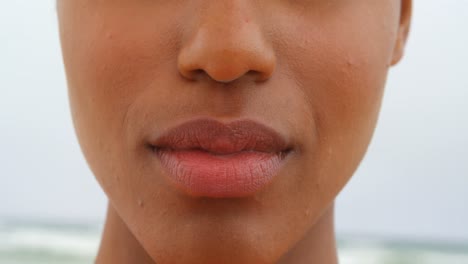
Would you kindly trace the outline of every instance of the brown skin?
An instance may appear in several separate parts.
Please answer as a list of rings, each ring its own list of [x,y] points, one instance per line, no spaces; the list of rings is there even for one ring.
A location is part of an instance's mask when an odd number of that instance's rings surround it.
[[[378,116],[388,69],[400,60],[408,33],[411,13],[411,0],[220,0],[174,1],[144,0],[58,0],[59,23],[73,119],[81,147],[92,170],[109,199],[109,212],[97,263],[205,263],[337,263],[333,223],[333,200],[353,174],[364,155],[371,139]],[[226,121],[242,118],[260,120],[284,134],[293,143],[294,151],[271,184],[253,196],[243,198],[217,199],[191,197],[172,187],[162,174],[162,167],[147,146],[149,137],[184,120],[204,116]]]

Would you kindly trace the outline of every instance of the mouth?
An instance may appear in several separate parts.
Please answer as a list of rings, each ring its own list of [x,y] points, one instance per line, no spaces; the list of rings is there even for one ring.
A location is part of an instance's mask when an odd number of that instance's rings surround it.
[[[220,198],[242,197],[251,196],[263,189],[272,181],[284,164],[287,156],[291,153],[292,149],[285,137],[271,128],[251,120],[239,120],[227,124],[211,119],[196,119],[172,128],[153,140],[150,140],[149,145],[160,163],[169,181],[179,190],[190,196]]]

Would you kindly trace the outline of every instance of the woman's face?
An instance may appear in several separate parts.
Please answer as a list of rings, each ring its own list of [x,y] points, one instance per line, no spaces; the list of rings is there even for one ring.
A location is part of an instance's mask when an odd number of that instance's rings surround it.
[[[388,68],[400,58],[406,31],[401,22],[401,10],[409,1],[385,0],[271,0],[267,1],[227,0],[168,1],[154,0],[58,0],[58,7],[61,37],[73,118],[80,143],[88,163],[116,211],[151,257],[161,263],[208,263],[215,258],[218,263],[273,263],[289,250],[319,219],[354,172],[364,155],[376,124]],[[286,138],[290,150],[271,180],[260,189],[241,194],[227,193],[226,197],[213,197],[181,188],[174,184],[151,146],[151,140],[179,123],[200,118],[211,118],[227,124],[236,120],[254,120],[272,128]]]

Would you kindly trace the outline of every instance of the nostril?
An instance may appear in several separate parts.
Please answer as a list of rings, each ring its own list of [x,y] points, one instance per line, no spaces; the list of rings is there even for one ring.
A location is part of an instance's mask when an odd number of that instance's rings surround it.
[[[190,81],[199,81],[205,78],[213,80],[217,82],[224,83],[230,83],[243,76],[247,76],[256,82],[263,82],[267,80],[271,77],[272,71],[270,70],[266,71],[250,70],[241,70],[236,73],[232,72],[232,69],[228,70],[225,69],[220,71],[215,69],[210,71],[207,71],[199,68],[197,69],[193,69],[184,71],[180,71],[180,74],[186,79]]]
[[[266,81],[270,78],[272,74],[269,72],[263,72],[251,70],[248,74],[250,74],[254,76],[255,83],[256,82],[262,82]]]
[[[206,74],[204,70],[200,69],[192,69],[194,70],[179,71],[182,77],[190,81],[194,81],[199,80],[202,76]]]
[[[178,55],[177,62],[177,66],[179,74],[185,79],[192,81],[199,79],[200,75],[204,74],[204,71],[202,65],[200,65],[200,63],[197,58],[194,58],[197,54],[193,52],[186,50],[182,50],[182,52]]]
[[[196,70],[192,70],[191,73],[192,78],[190,79],[194,80],[198,80],[202,78],[204,74],[205,76],[206,74],[206,72],[204,70],[200,69],[194,69]]]

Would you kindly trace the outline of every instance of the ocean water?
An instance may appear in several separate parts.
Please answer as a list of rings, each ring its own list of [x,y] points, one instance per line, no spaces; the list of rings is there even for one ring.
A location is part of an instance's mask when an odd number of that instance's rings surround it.
[[[0,222],[0,264],[88,264],[92,263],[98,248],[101,231],[101,226],[95,225],[53,224],[33,222]],[[445,244],[427,241],[423,243],[369,239],[354,237],[344,237],[338,239],[340,264],[468,264],[468,244]]]

